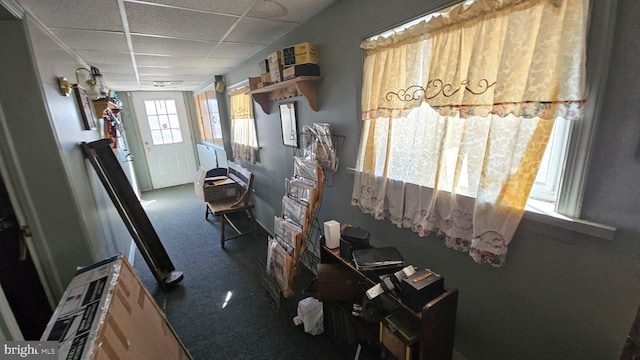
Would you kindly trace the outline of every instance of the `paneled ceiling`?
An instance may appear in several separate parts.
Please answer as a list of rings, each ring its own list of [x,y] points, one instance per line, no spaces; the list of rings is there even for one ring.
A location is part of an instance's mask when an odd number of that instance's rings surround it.
[[[47,28],[80,59],[100,70],[106,85],[117,91],[154,90],[180,90],[191,91],[212,83],[215,75],[222,75],[337,1],[337,0],[152,0],[145,1],[130,0],[0,0],[0,4],[12,1]]]

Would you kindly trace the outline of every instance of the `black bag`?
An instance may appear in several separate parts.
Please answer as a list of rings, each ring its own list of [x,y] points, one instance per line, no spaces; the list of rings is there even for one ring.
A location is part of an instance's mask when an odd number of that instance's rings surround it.
[[[353,227],[347,227],[341,232],[340,247],[340,256],[345,259],[349,261],[353,260],[352,254],[353,250],[364,249],[369,248],[369,241],[370,235],[368,231],[364,229]]]

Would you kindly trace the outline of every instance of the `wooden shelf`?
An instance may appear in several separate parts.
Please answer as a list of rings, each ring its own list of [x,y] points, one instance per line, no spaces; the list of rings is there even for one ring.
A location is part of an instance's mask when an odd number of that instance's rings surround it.
[[[434,360],[448,360],[452,358],[453,354],[458,297],[458,289],[446,289],[442,294],[426,303],[420,312],[415,312],[403,303],[400,298],[389,293],[389,297],[399,305],[398,311],[403,311],[414,319],[420,322],[420,333],[416,344],[406,345],[417,351],[412,355],[412,359],[416,358]],[[370,338],[376,347],[385,348],[383,344],[379,342],[379,328],[350,315],[348,310],[352,307],[352,303],[344,304],[325,302],[323,308],[325,319],[325,330],[330,330],[327,334],[335,343],[345,345],[341,348],[347,353],[347,357],[352,358],[357,346],[342,331],[333,332],[330,323],[337,318],[341,318],[340,322],[347,322],[364,333],[368,333]],[[355,282],[363,285],[368,288],[376,283],[365,274],[356,268],[353,263],[341,257],[338,249],[329,249],[323,244],[321,248],[321,263],[336,263],[341,265],[356,278]],[[337,317],[334,308],[342,305],[346,306],[345,315]],[[387,359],[395,359],[393,355],[387,354]]]
[[[250,91],[252,97],[260,106],[265,113],[270,114],[269,101],[278,100],[298,96],[302,96],[306,98],[310,106],[314,111],[318,111],[316,88],[316,83],[322,79],[320,76],[301,76],[292,79],[280,82]]]

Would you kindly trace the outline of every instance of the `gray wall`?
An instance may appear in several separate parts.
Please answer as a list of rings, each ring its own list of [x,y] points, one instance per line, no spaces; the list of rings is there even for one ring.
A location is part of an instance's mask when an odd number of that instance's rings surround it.
[[[353,176],[345,172],[345,166],[354,166],[360,134],[359,100],[362,54],[358,46],[363,37],[438,8],[447,1],[426,1],[342,0],[329,9],[293,31],[247,62],[224,76],[229,85],[258,74],[258,61],[276,49],[308,40],[317,46],[323,79],[318,85],[319,112],[313,112],[304,98],[296,98],[300,125],[315,122],[326,122],[333,125],[334,133],[345,137],[339,148],[340,167],[333,178],[333,185],[325,189],[320,222],[331,219],[364,227],[371,231],[373,245],[396,245],[410,263],[420,267],[427,266],[444,274],[447,286],[460,289],[455,348],[471,360],[522,359],[611,359],[619,356],[640,300],[640,207],[638,181],[640,177],[640,156],[638,110],[639,87],[637,66],[640,50],[637,37],[640,1],[619,0],[615,41],[599,126],[583,206],[583,218],[618,227],[618,232],[613,243],[576,235],[569,241],[563,242],[527,231],[518,231],[512,243],[506,264],[500,268],[476,264],[465,254],[448,249],[435,237],[421,238],[407,229],[399,229],[387,221],[377,221],[350,205]],[[267,229],[272,229],[274,216],[279,214],[285,178],[291,176],[293,149],[282,146],[277,103],[271,103],[271,114],[267,115],[255,106],[261,163],[247,165],[256,175],[255,187],[256,216]]]
[[[82,65],[61,47],[29,17],[21,21],[0,21],[0,44],[3,50],[0,54],[0,72],[4,80],[0,92],[0,100],[6,121],[1,131],[3,142],[0,146],[2,155],[10,170],[10,181],[16,189],[19,204],[34,234],[33,243],[35,255],[47,276],[45,281],[56,303],[79,265],[84,266],[119,252],[128,253],[130,246],[131,238],[93,170],[84,157],[78,144],[83,141],[92,141],[101,138],[97,130],[83,130],[77,104],[73,96],[62,96],[57,86],[57,77],[64,76],[75,83],[75,69]]]

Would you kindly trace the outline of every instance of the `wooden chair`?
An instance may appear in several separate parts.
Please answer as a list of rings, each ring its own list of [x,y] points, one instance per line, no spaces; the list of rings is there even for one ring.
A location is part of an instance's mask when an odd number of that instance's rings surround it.
[[[207,171],[205,177],[206,179],[224,176],[226,177],[228,174],[228,168],[221,167],[217,167]],[[208,219],[208,216],[211,212],[209,206],[205,206],[205,219]]]
[[[206,218],[210,212],[220,216],[221,228],[221,236],[220,241],[222,249],[226,241],[251,233],[259,231],[259,228],[252,210],[255,206],[249,201],[251,196],[254,174],[241,166],[232,162],[229,162],[227,177],[237,183],[238,187],[238,196],[209,202],[206,203],[207,207]],[[235,213],[245,211],[251,222],[252,226],[249,230],[241,231],[233,222],[229,215]],[[225,237],[225,228],[227,223],[236,231],[236,235],[229,237]]]

